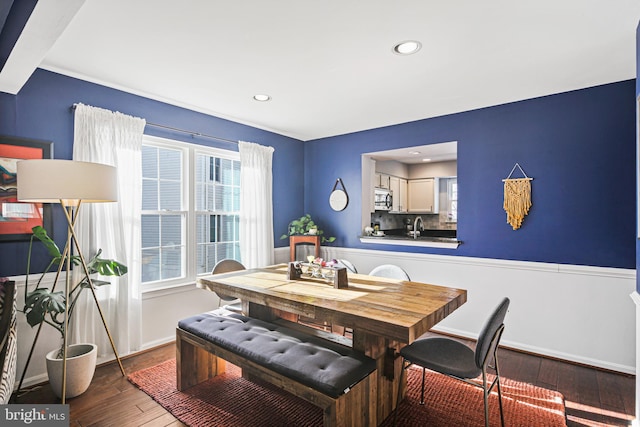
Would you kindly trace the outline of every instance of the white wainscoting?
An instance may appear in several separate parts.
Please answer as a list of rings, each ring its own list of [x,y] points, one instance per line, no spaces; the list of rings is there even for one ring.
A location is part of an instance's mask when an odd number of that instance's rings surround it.
[[[45,355],[50,351],[61,346],[60,333],[50,326],[44,325],[33,353],[23,387],[43,382],[48,380],[46,369]],[[37,331],[37,327],[31,328],[27,322],[25,316],[20,312],[24,305],[24,276],[17,276],[9,279],[16,281],[17,289],[16,299],[18,312],[17,315],[17,370],[15,388],[17,388],[23,371],[33,342]],[[51,288],[55,273],[51,273],[46,275],[41,284],[41,287]],[[63,289],[64,283],[64,275],[59,280],[60,283],[56,289]],[[36,285],[32,282],[37,275],[34,275],[30,277],[30,290]]]
[[[640,393],[638,392],[640,389],[640,375],[636,375],[635,380],[635,388],[636,392],[635,397],[635,410],[636,418],[632,422],[632,426],[636,427],[640,426],[640,417],[637,415],[640,414]],[[636,309],[636,331],[638,331],[640,331],[640,294],[634,290],[630,296],[635,305]],[[640,372],[640,339],[636,341],[636,348],[635,352],[636,356],[636,372]],[[636,332],[637,336],[638,332]]]
[[[636,373],[636,310],[634,302],[629,296],[635,289],[635,270],[447,256],[344,248],[324,246],[321,253],[325,259],[340,258],[351,260],[360,273],[367,273],[377,265],[388,263],[399,265],[416,281],[466,289],[469,301],[433,329],[475,339],[485,318],[503,296],[510,296],[511,304],[502,341],[503,345],[535,353],[631,374]],[[213,293],[196,288],[193,283],[183,286],[144,293],[142,304],[142,350],[173,341],[177,322],[188,316],[217,308],[220,301]],[[41,336],[26,377],[25,386],[47,380],[43,355],[58,344],[57,335],[50,332]],[[18,376],[22,372],[35,331],[27,325],[23,315],[18,315]],[[275,262],[288,262],[289,247],[275,249]],[[18,306],[22,305],[24,288],[22,277],[14,277],[18,284]],[[311,251],[311,247],[299,246],[298,255]],[[113,358],[107,354],[100,362]]]
[[[166,289],[155,290],[142,295],[142,350],[170,342],[175,340],[175,329],[178,321],[191,315],[215,309],[219,306],[219,298],[213,293],[196,288],[194,283]],[[23,387],[44,382],[48,380],[46,371],[45,354],[60,345],[59,333],[46,324],[42,330],[25,378]],[[16,389],[25,366],[28,356],[37,328],[32,328],[27,324],[25,316],[19,312],[17,317],[18,339],[18,348]],[[17,305],[19,310],[24,306],[24,276],[10,278],[18,284]],[[98,351],[104,354],[98,358],[98,364],[114,359],[111,348]],[[55,273],[48,273],[43,280],[41,287],[51,287]],[[120,351],[120,357],[127,356]],[[58,286],[58,290],[63,286],[62,282]],[[30,289],[35,285],[30,282]]]
[[[397,264],[407,271],[412,280],[451,287],[467,289],[468,302],[433,329],[466,337],[476,338],[484,320],[504,295],[512,299],[501,344],[517,349],[621,372],[635,374],[636,331],[635,306],[629,295],[635,290],[636,270],[463,257],[341,248],[323,246],[322,253],[325,259],[344,258],[352,262],[360,273],[367,273],[377,265],[385,263]],[[283,262],[288,261],[288,252],[276,250],[276,261]]]

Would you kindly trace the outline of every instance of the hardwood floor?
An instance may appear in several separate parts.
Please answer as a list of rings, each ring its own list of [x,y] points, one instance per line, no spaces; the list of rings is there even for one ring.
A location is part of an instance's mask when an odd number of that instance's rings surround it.
[[[499,354],[500,368],[502,377],[530,383],[542,387],[558,391],[564,395],[568,422],[568,426],[629,426],[634,418],[635,404],[635,377],[633,376],[601,371],[595,369],[518,352],[500,349]]]
[[[608,372],[504,349],[500,349],[499,354],[501,373],[503,377],[525,382],[561,392],[565,396],[568,426],[629,426],[634,418],[635,380],[633,376]],[[98,368],[90,387],[84,394],[68,401],[70,408],[71,426],[180,426],[184,425],[123,377],[114,362]],[[155,365],[165,360],[175,357],[175,345],[170,344],[124,359],[123,364],[127,373]],[[58,403],[57,399],[46,384],[18,398],[17,403]]]

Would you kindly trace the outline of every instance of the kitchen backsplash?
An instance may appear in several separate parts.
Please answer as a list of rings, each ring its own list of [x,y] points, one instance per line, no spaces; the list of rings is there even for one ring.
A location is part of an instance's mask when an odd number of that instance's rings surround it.
[[[423,228],[426,229],[457,230],[457,223],[450,222],[446,222],[446,215],[438,214],[422,214],[418,215],[414,214],[391,214],[384,212],[376,212],[371,215],[371,223],[378,223],[381,230],[385,230],[400,229],[404,228],[404,218],[410,218],[413,223],[417,215],[422,218],[424,224]]]

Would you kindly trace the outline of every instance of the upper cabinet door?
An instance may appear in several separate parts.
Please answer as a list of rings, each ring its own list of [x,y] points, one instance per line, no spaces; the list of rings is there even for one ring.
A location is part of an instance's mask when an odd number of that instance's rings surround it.
[[[438,213],[438,192],[436,187],[438,180],[435,178],[427,178],[423,179],[408,180],[408,213]]]
[[[405,179],[399,179],[399,212],[404,213],[408,212],[408,181]]]
[[[390,212],[395,213],[399,212],[399,205],[400,201],[399,194],[400,191],[399,178],[391,176],[389,182],[390,180],[390,189],[392,196],[392,206]]]
[[[376,173],[376,187],[379,188],[386,189],[390,189],[390,177],[389,175],[380,173]]]
[[[390,178],[390,190],[392,193],[392,206],[391,213],[407,213],[407,181],[408,180],[392,176]]]

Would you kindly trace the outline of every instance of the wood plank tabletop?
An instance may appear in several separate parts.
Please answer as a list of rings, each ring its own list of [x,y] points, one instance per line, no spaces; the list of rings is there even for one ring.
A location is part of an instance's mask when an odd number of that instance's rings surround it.
[[[348,327],[388,339],[406,343],[413,341],[466,302],[467,290],[451,288],[429,284],[348,273],[348,287],[344,289],[335,288],[324,280],[304,276],[296,280],[287,280],[287,263],[273,266],[202,277],[197,282],[198,287],[268,307]]]

